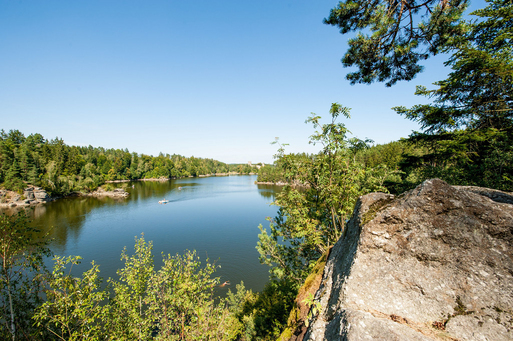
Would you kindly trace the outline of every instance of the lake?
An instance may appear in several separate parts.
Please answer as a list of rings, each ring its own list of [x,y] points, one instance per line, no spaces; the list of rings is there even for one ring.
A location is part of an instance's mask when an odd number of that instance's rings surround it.
[[[222,267],[214,273],[223,282],[229,280],[233,291],[240,281],[244,281],[246,288],[260,292],[268,280],[268,266],[261,265],[258,260],[259,255],[255,248],[258,240],[259,223],[268,228],[267,216],[276,216],[277,206],[269,206],[280,187],[265,185],[255,185],[256,176],[227,176],[223,177],[189,178],[158,182],[129,182],[126,190],[131,194],[125,199],[82,197],[66,198],[35,207],[30,210],[35,225],[43,229],[53,239],[50,248],[57,255],[79,255],[84,258],[80,266],[72,270],[77,275],[89,268],[92,260],[100,266],[101,276],[105,279],[112,277],[117,279],[116,270],[123,266],[119,256],[126,245],[129,254],[133,254],[134,238],[144,233],[145,241],[153,241],[153,253],[156,267],[161,265],[161,253],[174,255],[189,250],[195,250],[202,260],[208,258]],[[158,204],[161,199],[168,199],[168,204]],[[114,184],[119,188],[123,184]]]

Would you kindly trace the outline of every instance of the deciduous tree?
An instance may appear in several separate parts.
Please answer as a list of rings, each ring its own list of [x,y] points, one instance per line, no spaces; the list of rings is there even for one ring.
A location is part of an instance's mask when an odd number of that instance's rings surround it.
[[[28,218],[22,213],[10,216],[4,214],[0,215],[0,259],[1,263],[0,284],[0,339],[25,339],[29,340],[35,338],[38,332],[32,325],[31,320],[34,310],[42,301],[41,292],[43,277],[47,271],[44,265],[43,258],[51,253],[46,247],[46,243],[40,239],[39,230],[29,225]]]
[[[354,158],[354,153],[366,142],[353,138],[348,138],[349,131],[344,124],[335,122],[340,115],[349,118],[349,109],[335,103],[330,108],[331,122],[326,124],[320,124],[321,117],[314,114],[306,121],[321,129],[311,136],[310,143],[319,143],[324,147],[319,154],[299,159],[292,155],[280,154],[280,164],[289,179],[299,183],[303,187],[288,187],[278,195],[274,203],[279,207],[278,216],[271,220],[269,233],[260,225],[261,232],[257,248],[260,254],[260,261],[271,266],[271,275],[277,279],[293,279],[298,284],[304,280],[317,259],[333,245],[343,233],[346,221],[352,212],[355,202],[359,196],[374,190],[386,190],[382,185],[384,180],[386,167],[375,169],[366,168]]]

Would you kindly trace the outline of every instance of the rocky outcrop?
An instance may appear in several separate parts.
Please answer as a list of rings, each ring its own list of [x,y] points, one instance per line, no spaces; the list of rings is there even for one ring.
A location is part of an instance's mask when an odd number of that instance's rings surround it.
[[[15,192],[6,190],[0,190],[0,207],[8,207],[25,206],[36,205],[42,203],[48,202],[54,200],[47,193],[45,190],[39,187],[29,186],[24,190],[23,194],[19,194]]]
[[[125,191],[125,190],[121,188],[117,188],[111,191],[108,191],[100,187],[97,190],[86,194],[80,194],[83,196],[103,197],[108,196],[106,197],[119,198],[125,198],[129,196],[129,193]]]
[[[57,198],[50,197],[46,191],[40,187],[30,186],[24,190],[23,194],[19,194],[15,192],[6,190],[0,190],[0,208],[9,208],[29,206],[40,204],[55,200]],[[85,196],[102,197],[121,198],[125,198],[129,196],[128,192],[121,188],[118,188],[111,191],[108,191],[100,187],[95,191],[88,193],[72,193],[71,196]]]
[[[321,312],[310,321],[304,340],[513,340],[513,194],[473,187],[453,187],[438,179],[426,181],[413,190],[398,197],[380,193],[369,194],[360,198],[343,236],[333,248],[326,264],[316,300],[321,302]]]

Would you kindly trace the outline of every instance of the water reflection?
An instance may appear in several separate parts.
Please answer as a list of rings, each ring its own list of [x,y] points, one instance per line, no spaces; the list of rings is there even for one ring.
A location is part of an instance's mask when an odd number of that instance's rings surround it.
[[[235,285],[243,280],[248,288],[261,291],[268,278],[268,267],[260,265],[255,247],[258,240],[258,224],[268,225],[264,217],[276,215],[277,206],[269,206],[281,188],[267,185],[255,185],[256,176],[232,176],[228,177],[190,178],[161,182],[137,182],[114,185],[125,188],[131,194],[125,199],[115,199],[108,197],[79,197],[62,199],[26,210],[34,224],[54,239],[50,246],[53,252],[61,256],[78,255],[83,257],[82,265],[76,268],[77,276],[88,268],[92,260],[101,265],[101,277],[116,277],[116,270],[122,267],[120,256],[123,246],[132,251],[135,236],[140,236],[143,232],[148,241],[153,241],[156,266],[160,260],[159,253],[181,254],[186,250],[197,250],[198,255],[218,262],[223,267],[215,273],[224,281],[228,280]],[[157,204],[163,198],[169,200],[168,204]]]
[[[126,191],[130,192],[129,200],[134,201],[143,200],[152,197],[163,197],[168,196],[171,194],[176,194],[180,191],[186,189],[190,189],[196,186],[200,186],[200,183],[194,182],[195,181],[185,182],[186,180],[180,179],[182,180],[161,181],[142,181],[130,183]]]
[[[281,192],[283,187],[281,186],[270,185],[264,184],[259,184],[255,186],[257,186],[259,194],[263,197],[270,200],[268,201],[273,203],[276,199],[276,195]]]

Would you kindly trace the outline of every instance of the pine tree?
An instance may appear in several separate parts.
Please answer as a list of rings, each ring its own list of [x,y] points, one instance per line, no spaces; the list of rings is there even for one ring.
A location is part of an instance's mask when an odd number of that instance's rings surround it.
[[[489,0],[486,8],[475,11],[473,15],[478,16],[479,20],[469,23],[468,33],[455,40],[454,53],[445,65],[453,68],[447,79],[436,83],[437,89],[429,90],[425,87],[417,87],[416,94],[433,98],[434,104],[418,105],[411,108],[399,107],[394,109],[409,119],[419,122],[424,131],[414,133],[409,140],[427,147],[431,152],[413,160],[422,168],[426,177],[439,176],[452,183],[483,186],[509,190],[513,187],[513,44],[513,2],[509,0]]]
[[[401,80],[412,80],[423,68],[418,62],[451,48],[453,39],[465,32],[465,25],[461,22],[462,15],[467,7],[468,1],[464,0],[347,0],[341,2],[331,10],[329,17],[323,21],[327,24],[339,27],[342,35],[354,31],[358,32],[357,36],[348,40],[349,48],[341,61],[345,67],[357,66],[358,70],[347,74],[346,78],[353,84],[358,83],[387,82],[386,86],[390,86]]]

